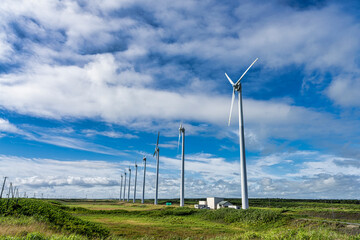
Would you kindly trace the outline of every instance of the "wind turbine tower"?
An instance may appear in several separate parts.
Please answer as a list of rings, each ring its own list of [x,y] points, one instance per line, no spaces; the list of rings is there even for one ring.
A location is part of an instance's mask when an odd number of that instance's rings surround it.
[[[127,202],[129,202],[130,193],[130,189],[131,177],[131,170],[129,166],[129,176],[128,191]]]
[[[138,167],[136,163],[135,164],[135,179],[134,188],[134,192],[133,203],[135,203],[136,197],[136,192],[137,178],[137,167]]]
[[[159,146],[158,148],[159,140],[159,136],[160,132],[158,132],[157,142],[156,145],[155,150],[153,156],[157,155],[156,156],[157,160],[156,177],[156,186],[155,197],[154,204],[157,205],[158,201],[158,187],[159,171]]]
[[[123,201],[125,201],[125,197],[126,185],[126,172],[124,172],[124,183],[123,196]]]
[[[4,177],[4,179],[1,192],[0,194],[0,198],[1,200],[2,196],[4,189],[7,177]]]
[[[253,65],[258,59],[257,57],[253,62],[242,75],[235,84],[225,72],[225,74],[227,78],[231,84],[233,88],[232,98],[228,124],[230,127],[231,116],[234,102],[235,98],[235,93],[237,90],[238,94],[238,103],[239,123],[239,133],[240,155],[240,160],[241,182],[242,204],[242,209],[248,209],[249,207],[248,198],[247,175],[246,169],[245,148],[244,127],[243,118],[242,95],[242,88],[241,81],[244,76]]]
[[[123,179],[123,175],[121,175],[121,179],[120,188],[120,192],[119,201],[121,201],[122,189]]]
[[[14,197],[14,192],[12,182],[10,182],[10,185],[9,190],[11,191],[11,195],[13,199]]]
[[[182,155],[181,176],[181,180],[180,197],[180,207],[183,207],[184,205],[184,172],[185,154],[184,144],[185,142],[185,128],[180,123],[179,134],[179,139],[178,143],[179,145],[181,134],[182,136]]]
[[[143,179],[143,188],[142,195],[142,199],[141,203],[144,204],[145,188],[145,184],[146,168],[146,157],[143,157],[144,168]]]

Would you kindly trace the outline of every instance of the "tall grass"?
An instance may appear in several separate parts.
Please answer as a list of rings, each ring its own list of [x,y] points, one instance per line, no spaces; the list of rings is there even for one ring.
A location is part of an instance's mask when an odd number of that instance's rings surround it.
[[[67,231],[69,232],[81,234],[93,238],[104,238],[110,235],[109,230],[103,227],[98,224],[86,221],[76,217],[67,212],[63,210],[57,206],[44,201],[31,199],[21,199],[18,201],[12,200],[8,201],[4,199],[0,199],[0,214],[3,214],[5,216],[9,215],[22,216],[32,216],[38,221],[46,223],[54,229]]]
[[[207,210],[201,211],[200,215],[205,219],[215,221],[227,223],[234,223],[238,222],[255,224],[264,223],[273,223],[284,218],[282,215],[280,210],[274,210],[254,209],[240,210],[225,208],[212,211]]]

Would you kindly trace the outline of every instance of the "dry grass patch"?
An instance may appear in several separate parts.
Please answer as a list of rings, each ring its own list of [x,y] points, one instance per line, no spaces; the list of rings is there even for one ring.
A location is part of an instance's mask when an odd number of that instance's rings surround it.
[[[59,234],[59,232],[57,232],[49,228],[46,224],[38,222],[32,222],[32,223],[28,225],[21,224],[15,224],[11,223],[9,224],[2,222],[1,221],[0,228],[0,236],[26,236],[28,233],[37,232],[49,237],[53,235],[54,234]]]

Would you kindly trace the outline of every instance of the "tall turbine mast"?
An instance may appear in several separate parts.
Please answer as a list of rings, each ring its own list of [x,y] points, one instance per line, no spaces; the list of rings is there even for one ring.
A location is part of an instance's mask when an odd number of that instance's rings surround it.
[[[137,168],[138,166],[135,162],[135,179],[134,188],[133,203],[135,203],[136,197],[136,192],[137,178]]]
[[[123,201],[125,201],[125,197],[126,185],[126,172],[124,172],[124,183],[123,196]]]
[[[121,175],[120,191],[119,200],[120,201],[121,201],[122,189],[123,179],[123,175]]]
[[[12,199],[14,196],[14,192],[12,182],[10,182],[10,186],[9,189],[11,193]],[[9,194],[9,196],[10,196],[10,195]]]
[[[185,128],[180,123],[179,132],[179,138],[178,145],[179,145],[181,134],[182,136],[182,153],[181,178],[180,195],[180,207],[183,207],[184,205],[184,172],[185,154]]]
[[[238,102],[239,124],[239,134],[240,154],[240,160],[241,182],[242,204],[242,209],[247,209],[249,208],[248,197],[247,176],[246,167],[245,148],[244,127],[243,118],[242,95],[242,88],[241,81],[244,76],[253,65],[258,59],[257,57],[253,62],[242,75],[236,83],[235,84],[225,72],[225,74],[227,78],[233,87],[233,89],[231,105],[229,117],[228,125],[230,125],[232,111],[235,97],[235,91],[239,92],[238,93]]]
[[[143,188],[142,195],[142,199],[141,203],[144,204],[145,188],[145,184],[146,168],[146,157],[143,157],[144,168],[143,173]]]
[[[128,171],[129,169],[129,176],[128,191],[127,202],[129,202],[130,193],[130,189],[131,177],[131,168],[129,167]]]
[[[1,200],[2,196],[4,189],[7,177],[5,175],[4,179],[1,192],[0,194],[0,198]]]
[[[159,136],[160,132],[158,132],[157,142],[156,145],[155,150],[153,156],[157,155],[156,156],[157,160],[156,177],[156,186],[155,197],[154,204],[157,205],[158,201],[158,187],[159,171],[159,146],[158,148],[159,140]]]

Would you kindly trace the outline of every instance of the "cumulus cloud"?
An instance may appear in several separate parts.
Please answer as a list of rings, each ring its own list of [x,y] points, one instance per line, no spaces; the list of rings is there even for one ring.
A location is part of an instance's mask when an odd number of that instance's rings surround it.
[[[304,151],[279,154],[269,157],[252,159],[248,167],[249,197],[319,198],[355,198],[359,188],[357,182],[359,182],[359,166],[352,166],[356,159],[343,159],[330,155],[323,155],[318,152],[308,152]],[[26,191],[28,195],[44,193],[48,194],[52,197],[85,197],[85,195],[96,198],[107,197],[117,198],[119,193],[120,175],[126,171],[130,163],[124,162],[89,161],[85,160],[79,161],[61,161],[49,159],[35,159],[23,158],[1,155],[0,161],[10,180],[14,185],[19,187],[22,194]],[[205,153],[191,155],[186,160],[185,168],[186,172],[185,177],[186,198],[211,196],[240,197],[240,179],[238,162],[229,162],[224,159]],[[180,178],[180,160],[166,157],[160,157],[160,198],[173,198],[179,196]],[[146,198],[153,198],[155,191],[155,164],[149,164],[147,169],[146,188]],[[138,186],[142,186],[142,164],[138,166]],[[283,176],[275,168],[283,167]],[[137,196],[141,196],[142,188],[138,187]],[[298,158],[304,158],[303,162],[295,163]],[[132,182],[133,187],[135,171],[132,171]],[[312,161],[306,162],[306,159],[312,159]],[[134,188],[131,187],[131,195]]]
[[[347,75],[339,76],[333,79],[333,80],[329,86],[326,90],[326,94],[337,104],[347,107],[359,107],[360,105],[360,101],[358,96],[358,92],[360,88],[360,79],[359,74],[354,75]]]

